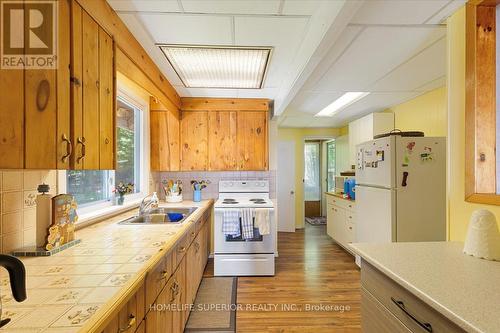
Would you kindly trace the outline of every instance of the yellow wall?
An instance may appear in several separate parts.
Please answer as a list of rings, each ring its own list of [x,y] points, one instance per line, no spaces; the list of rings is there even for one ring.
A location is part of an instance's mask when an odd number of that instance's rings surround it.
[[[449,112],[448,119],[449,129],[448,133],[449,139],[448,179],[449,207],[449,236],[450,240],[464,240],[469,219],[473,211],[481,208],[490,210],[496,215],[497,221],[500,221],[500,206],[495,206],[475,204],[465,202],[465,152],[464,154],[465,146],[465,8],[463,8],[449,18],[447,23],[448,35],[448,88],[449,94],[448,98]]]
[[[304,190],[302,181],[304,174],[304,138],[320,138],[335,137],[339,135],[339,129],[333,128],[278,128],[278,140],[283,141],[295,141],[295,220],[296,228],[304,228]]]
[[[447,136],[447,106],[446,87],[441,87],[426,93],[406,102],[390,108],[386,110],[394,113],[395,117],[395,128],[405,131],[410,131],[415,130],[424,132],[426,136]]]

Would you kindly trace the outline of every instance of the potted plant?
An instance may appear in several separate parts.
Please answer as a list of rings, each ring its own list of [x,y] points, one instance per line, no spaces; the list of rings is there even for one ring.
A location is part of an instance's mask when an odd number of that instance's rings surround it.
[[[117,200],[117,204],[119,205],[123,205],[124,201],[124,196],[133,192],[134,186],[135,185],[131,183],[125,184],[121,182],[117,185],[116,185],[114,190],[112,191],[117,194],[118,194]]]
[[[193,189],[193,201],[196,202],[200,202],[201,200],[201,190],[207,187],[208,184],[210,184],[210,181],[208,180],[191,180],[191,185]]]

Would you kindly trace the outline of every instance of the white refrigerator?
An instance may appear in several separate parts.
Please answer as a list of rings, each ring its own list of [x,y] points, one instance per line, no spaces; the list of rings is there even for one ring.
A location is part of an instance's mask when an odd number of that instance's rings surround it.
[[[412,137],[390,136],[356,145],[356,242],[401,242],[424,241],[446,241],[446,139],[442,137]]]

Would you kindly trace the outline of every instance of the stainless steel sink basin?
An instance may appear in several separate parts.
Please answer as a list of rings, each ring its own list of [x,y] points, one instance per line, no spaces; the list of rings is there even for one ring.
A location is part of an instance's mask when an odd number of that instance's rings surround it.
[[[133,225],[148,224],[180,224],[184,222],[197,208],[196,207],[186,208],[177,208],[160,207],[160,208],[151,209],[147,213],[140,215],[134,216],[119,222],[119,224],[129,224]],[[168,213],[178,213],[183,215],[183,217],[180,221],[173,222],[169,219]]]

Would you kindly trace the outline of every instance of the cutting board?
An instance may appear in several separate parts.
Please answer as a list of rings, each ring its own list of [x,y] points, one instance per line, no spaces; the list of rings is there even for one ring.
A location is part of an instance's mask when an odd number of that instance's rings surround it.
[[[68,194],[61,194],[52,198],[52,223],[48,230],[46,249],[50,251],[55,248],[63,245],[75,239],[75,223],[77,222],[78,218],[76,210],[77,206],[76,202],[73,196]]]

